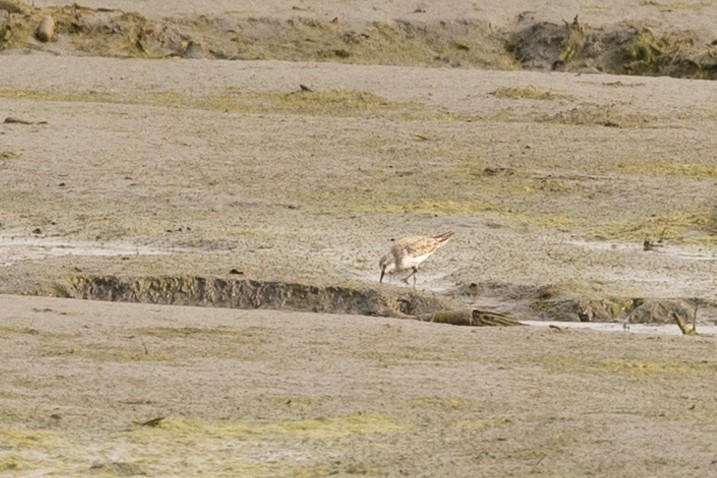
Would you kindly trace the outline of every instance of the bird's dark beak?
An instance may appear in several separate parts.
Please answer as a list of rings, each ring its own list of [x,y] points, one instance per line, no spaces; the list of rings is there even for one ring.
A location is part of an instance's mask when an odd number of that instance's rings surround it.
[[[385,268],[382,268],[379,282],[382,283],[382,280],[384,276],[385,272]]]

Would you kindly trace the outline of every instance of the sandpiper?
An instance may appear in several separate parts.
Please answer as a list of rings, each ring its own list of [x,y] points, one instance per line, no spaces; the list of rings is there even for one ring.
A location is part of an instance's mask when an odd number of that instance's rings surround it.
[[[411,269],[412,271],[408,276],[403,279],[403,282],[408,283],[408,279],[413,275],[413,282],[415,287],[416,279],[417,267],[430,256],[439,248],[443,246],[454,234],[453,232],[447,232],[436,236],[415,236],[403,238],[397,241],[390,250],[381,259],[379,263],[381,274],[379,282],[382,282],[385,274],[390,274]]]

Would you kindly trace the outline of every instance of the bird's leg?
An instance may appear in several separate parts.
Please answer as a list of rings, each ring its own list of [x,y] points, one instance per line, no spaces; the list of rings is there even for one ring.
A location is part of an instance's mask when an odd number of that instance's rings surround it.
[[[412,277],[413,275],[413,284],[415,288],[416,283],[416,279],[417,267],[414,266],[412,269],[412,272],[402,280],[404,283],[408,284],[408,279]]]

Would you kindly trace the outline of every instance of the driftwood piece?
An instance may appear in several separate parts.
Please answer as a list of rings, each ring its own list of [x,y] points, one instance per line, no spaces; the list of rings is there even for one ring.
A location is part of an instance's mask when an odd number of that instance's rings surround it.
[[[507,326],[526,325],[506,315],[498,313],[474,309],[472,310],[466,309],[462,310],[441,311],[430,314],[421,314],[412,317],[413,319],[428,322],[440,323],[463,326]]]
[[[6,117],[4,121],[5,124],[19,124],[28,125],[43,124],[47,124],[47,121],[43,121],[35,122],[15,117],[9,116],[11,117]]]
[[[683,334],[684,335],[698,335],[696,329],[697,307],[696,307],[692,322],[692,325],[687,324],[684,318],[677,314],[673,312],[672,316]]]

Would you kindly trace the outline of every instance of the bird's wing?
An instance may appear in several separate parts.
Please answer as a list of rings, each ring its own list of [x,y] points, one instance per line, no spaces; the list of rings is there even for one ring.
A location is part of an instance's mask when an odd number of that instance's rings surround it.
[[[407,238],[406,242],[403,246],[407,252],[413,256],[427,256],[433,253],[437,249],[440,244],[437,240],[431,237],[423,236],[415,236],[417,237]]]

